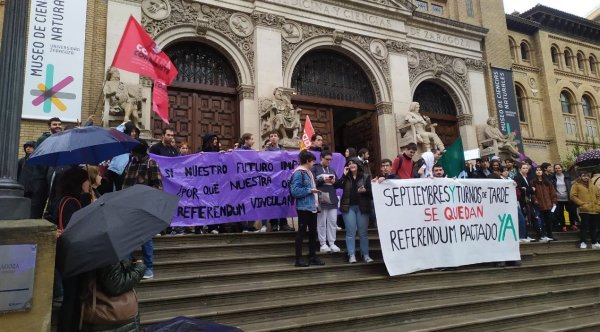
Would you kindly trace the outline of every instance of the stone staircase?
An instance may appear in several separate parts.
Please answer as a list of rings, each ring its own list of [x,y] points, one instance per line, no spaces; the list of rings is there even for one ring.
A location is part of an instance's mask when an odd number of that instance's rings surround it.
[[[421,272],[389,278],[383,263],[376,230],[370,230],[371,255],[377,262],[370,264],[347,264],[345,254],[319,254],[326,265],[317,267],[294,268],[294,232],[168,236],[155,238],[155,278],[144,282],[137,287],[143,325],[151,325],[179,316],[188,316],[239,327],[245,331],[509,331],[600,331],[600,277],[600,250],[578,250],[578,233],[557,233],[558,242],[521,244],[522,266],[499,268],[486,264],[463,267],[454,270]],[[336,244],[344,249],[343,231],[339,231]]]

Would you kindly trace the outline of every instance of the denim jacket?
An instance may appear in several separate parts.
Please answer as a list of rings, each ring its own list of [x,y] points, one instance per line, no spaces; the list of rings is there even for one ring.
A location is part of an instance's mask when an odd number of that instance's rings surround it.
[[[292,176],[290,183],[291,193],[296,199],[296,209],[299,210],[306,211],[317,212],[317,208],[315,202],[315,196],[312,192],[312,188],[310,176],[306,171],[295,171]]]

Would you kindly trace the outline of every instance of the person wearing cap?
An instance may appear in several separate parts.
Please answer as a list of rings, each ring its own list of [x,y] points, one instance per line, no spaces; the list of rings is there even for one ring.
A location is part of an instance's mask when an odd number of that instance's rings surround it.
[[[17,179],[18,183],[24,187],[24,196],[31,199],[33,195],[34,189],[34,181],[32,181],[32,173],[35,167],[36,166],[27,165],[26,162],[34,150],[36,145],[35,141],[28,141],[22,146],[26,155],[18,160]]]

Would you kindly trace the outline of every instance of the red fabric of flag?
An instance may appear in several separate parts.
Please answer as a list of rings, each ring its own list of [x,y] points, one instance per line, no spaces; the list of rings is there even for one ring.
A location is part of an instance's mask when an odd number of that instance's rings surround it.
[[[167,124],[169,124],[168,118],[169,116],[169,108],[168,99],[167,86],[164,81],[158,79],[154,81],[153,95],[152,102],[153,111]]]
[[[177,70],[166,54],[159,49],[153,39],[144,29],[134,17],[130,17],[112,62],[112,66],[128,71],[140,74],[156,80],[161,80],[168,85],[174,80],[177,75]]]
[[[302,136],[301,143],[300,142],[301,146],[300,145],[301,150],[307,149],[308,148],[312,145],[311,138],[314,134],[315,133],[312,124],[308,115],[306,117],[304,128],[304,132]]]

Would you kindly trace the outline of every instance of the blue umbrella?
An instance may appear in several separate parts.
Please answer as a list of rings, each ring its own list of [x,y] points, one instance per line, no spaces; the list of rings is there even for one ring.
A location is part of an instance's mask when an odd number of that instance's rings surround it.
[[[119,131],[111,128],[105,128],[93,126],[76,128],[51,135],[41,143],[27,161],[28,165],[47,165],[52,166],[65,165],[84,164],[97,165],[106,160],[110,160],[112,157],[129,152],[132,148],[138,145],[138,141]]]

